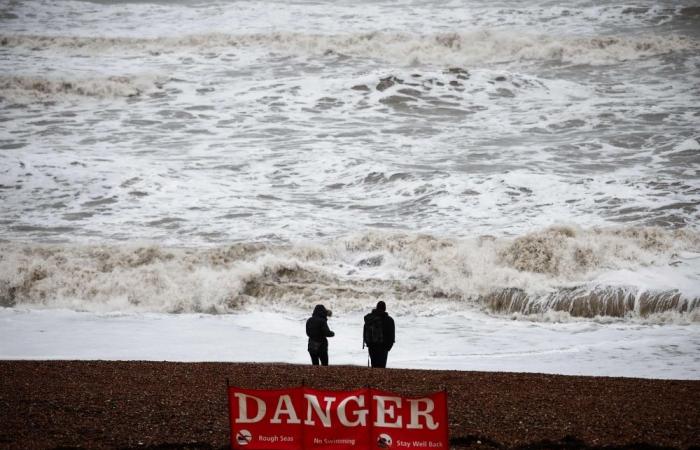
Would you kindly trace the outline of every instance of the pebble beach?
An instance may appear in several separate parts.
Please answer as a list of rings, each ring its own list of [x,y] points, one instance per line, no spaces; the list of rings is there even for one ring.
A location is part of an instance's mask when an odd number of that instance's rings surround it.
[[[344,390],[368,385],[406,395],[419,395],[443,389],[448,391],[449,432],[451,448],[486,449],[691,449],[700,446],[700,381],[688,381],[598,377],[583,377],[537,374],[387,369],[372,369],[355,366],[317,367],[287,364],[72,361],[1,361],[0,367],[0,449],[110,448],[131,449],[229,449],[228,415],[225,383],[245,388],[283,388],[302,384],[321,389]]]

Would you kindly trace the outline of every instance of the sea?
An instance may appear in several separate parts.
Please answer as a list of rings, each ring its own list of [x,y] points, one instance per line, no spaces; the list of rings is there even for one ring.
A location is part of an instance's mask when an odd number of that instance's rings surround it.
[[[367,365],[367,352],[362,347],[362,318],[382,299],[397,325],[397,342],[389,356],[388,367],[700,380],[700,6],[694,1],[477,0],[129,0],[0,0],[0,359],[227,361],[309,363],[304,324],[317,303],[331,309],[330,364]]]

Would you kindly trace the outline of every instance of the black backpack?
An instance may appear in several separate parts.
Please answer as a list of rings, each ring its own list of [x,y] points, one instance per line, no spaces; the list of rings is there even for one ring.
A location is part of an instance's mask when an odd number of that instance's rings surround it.
[[[365,323],[363,332],[363,336],[364,342],[368,345],[382,344],[384,342],[383,329],[383,324],[382,317],[377,315],[372,314],[368,314],[365,318]]]

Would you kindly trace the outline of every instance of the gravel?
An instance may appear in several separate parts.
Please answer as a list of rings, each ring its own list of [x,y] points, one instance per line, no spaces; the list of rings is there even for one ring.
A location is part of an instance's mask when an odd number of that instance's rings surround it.
[[[275,388],[305,385],[316,388],[342,390],[370,386],[410,396],[428,393],[446,388],[449,396],[450,440],[452,448],[497,449],[614,449],[700,448],[700,381],[686,381],[596,377],[579,377],[537,374],[387,369],[372,369],[354,366],[316,367],[284,364],[85,361],[0,361],[0,449],[98,448],[161,449],[228,449],[229,436],[226,382],[245,388]]]

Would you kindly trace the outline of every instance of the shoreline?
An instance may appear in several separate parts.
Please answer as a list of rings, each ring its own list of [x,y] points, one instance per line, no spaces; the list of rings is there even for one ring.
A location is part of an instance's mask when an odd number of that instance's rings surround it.
[[[45,361],[1,360],[0,368],[0,449],[61,448],[221,449],[229,447],[228,413],[226,399],[226,382],[245,388],[275,388],[305,385],[322,389],[345,390],[367,385],[407,395],[418,395],[446,388],[449,396],[450,440],[451,448],[508,449],[669,448],[686,449],[700,446],[700,381],[574,376],[526,373],[396,369],[370,369],[359,366],[312,367],[307,365],[242,363],[195,363],[128,361]]]

